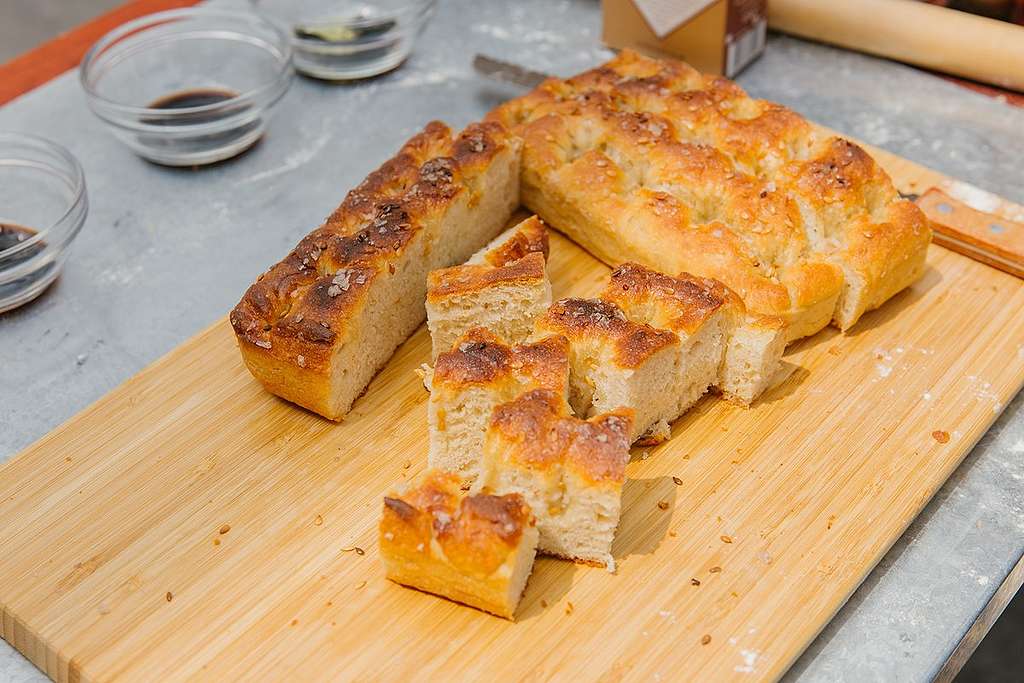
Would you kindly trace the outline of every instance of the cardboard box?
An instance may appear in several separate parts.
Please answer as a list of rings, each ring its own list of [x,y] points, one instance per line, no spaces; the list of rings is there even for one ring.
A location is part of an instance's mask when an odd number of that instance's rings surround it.
[[[733,77],[764,51],[767,24],[766,0],[603,0],[603,41],[613,48],[631,48],[656,56],[671,56],[682,59],[701,71]]]

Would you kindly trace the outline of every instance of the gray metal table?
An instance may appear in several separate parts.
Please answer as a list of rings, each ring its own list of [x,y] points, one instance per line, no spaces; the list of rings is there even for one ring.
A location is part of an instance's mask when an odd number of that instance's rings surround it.
[[[469,58],[479,51],[552,73],[569,74],[598,63],[609,55],[599,44],[599,9],[594,0],[530,0],[512,4],[445,0],[410,61],[389,76],[356,85],[327,85],[300,78],[286,97],[265,141],[238,160],[200,171],[163,169],[143,162],[115,142],[87,110],[72,72],[0,109],[0,128],[39,133],[67,145],[84,164],[93,206],[63,277],[35,303],[0,318],[0,460],[11,456],[228,311],[254,276],[285,252],[332,209],[346,191],[432,117],[461,127],[512,93],[473,75]],[[800,680],[928,680],[940,671],[979,617],[986,617],[1020,578],[1010,574],[1024,552],[1024,399],[1017,399],[788,675]],[[738,79],[752,94],[785,103],[812,119],[1019,202],[1024,202],[1024,112],[905,66],[782,37],[771,38],[768,53]],[[29,681],[44,677],[6,644],[0,642],[0,680]]]

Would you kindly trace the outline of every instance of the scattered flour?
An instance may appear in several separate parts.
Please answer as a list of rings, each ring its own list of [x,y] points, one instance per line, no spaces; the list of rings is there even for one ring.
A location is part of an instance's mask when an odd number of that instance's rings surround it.
[[[104,269],[98,274],[98,278],[101,282],[120,285],[124,285],[129,283],[144,270],[141,264],[129,265],[124,263]]]
[[[253,174],[240,180],[238,184],[249,184],[267,179],[296,170],[310,161],[325,147],[332,137],[332,133],[328,130],[324,130],[312,143],[286,156],[282,163],[264,171]]]
[[[755,670],[755,665],[761,653],[757,650],[751,650],[743,649],[739,651],[744,663],[734,667],[734,671],[741,673],[753,673]]]

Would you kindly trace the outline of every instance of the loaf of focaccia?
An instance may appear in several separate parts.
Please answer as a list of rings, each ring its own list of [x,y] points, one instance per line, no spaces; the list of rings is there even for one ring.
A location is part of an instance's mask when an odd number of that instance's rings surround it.
[[[433,358],[450,349],[457,339],[474,327],[484,327],[508,345],[524,341],[532,331],[533,321],[551,303],[551,286],[545,269],[549,247],[547,229],[543,221],[534,216],[510,228],[476,254],[465,264],[433,271],[429,274],[426,301],[427,319],[432,341]]]
[[[445,597],[511,619],[514,615],[533,565],[538,539],[534,516],[521,495],[466,494],[457,475],[429,470],[420,483],[404,491],[394,492],[385,497],[380,527],[380,547],[388,578],[396,582]]]
[[[922,213],[914,204],[900,199],[889,178],[865,151],[850,141],[817,133],[803,118],[782,106],[748,97],[737,85],[723,78],[704,76],[683,63],[648,59],[626,49],[605,65],[566,80],[549,79],[530,94],[499,106],[489,117],[507,125],[523,138],[522,191],[524,204],[596,256],[613,266],[632,260],[671,275],[687,272],[720,280],[742,297],[750,314],[782,318],[787,341],[810,335],[831,322],[844,329],[921,276],[931,232]]]
[[[564,398],[549,390],[537,389],[495,409],[486,436],[484,458],[476,491],[521,494],[533,510],[540,535],[538,548],[541,552],[614,569],[611,547],[621,512],[621,494],[629,452],[632,411],[622,408],[584,420],[570,416]]]
[[[401,151],[351,192],[327,221],[252,285],[230,315],[244,361],[254,376],[271,392],[329,418],[339,421],[396,349],[424,320],[427,273],[435,269],[463,262],[500,232],[518,203],[519,143],[496,122],[472,124],[454,138],[447,127],[436,121],[404,145]]]

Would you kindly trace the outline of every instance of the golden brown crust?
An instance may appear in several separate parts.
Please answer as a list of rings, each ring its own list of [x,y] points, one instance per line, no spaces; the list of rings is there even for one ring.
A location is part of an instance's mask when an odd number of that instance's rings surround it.
[[[529,344],[509,346],[483,328],[474,328],[465,334],[451,351],[441,353],[436,360],[432,380],[432,391],[441,393],[452,390],[459,390],[470,385],[492,385],[507,384],[512,387],[538,386],[561,392],[566,392],[568,373],[568,341],[563,337],[553,335]]]
[[[493,266],[506,266],[533,253],[542,254],[545,261],[549,255],[549,241],[547,225],[537,216],[532,216],[514,226],[511,236],[507,239],[503,240],[495,247],[486,251],[483,257],[484,262]]]
[[[452,296],[478,292],[500,285],[533,284],[544,281],[546,277],[546,262],[549,252],[549,238],[546,224],[535,215],[519,223],[501,235],[466,264],[435,270],[428,274],[427,301],[435,305]]]
[[[504,265],[486,265],[468,264],[435,270],[428,275],[428,300],[434,303],[439,302],[448,297],[480,291],[502,284],[526,284],[542,281],[546,276],[545,256],[542,252],[529,253]]]
[[[739,297],[722,283],[714,279],[695,276],[685,272],[675,277],[664,274],[634,263],[625,263],[612,272],[602,298],[623,305],[627,302],[632,305],[623,307],[646,310],[645,319],[660,327],[688,335],[694,334],[717,312],[731,308],[730,314],[740,320],[745,314],[745,309]]]
[[[381,553],[388,569],[388,576],[396,581],[442,595],[506,617],[512,617],[519,595],[510,595],[509,587],[513,570],[520,558],[525,533],[532,533],[532,543],[536,543],[535,520],[530,508],[520,495],[466,494],[458,476],[429,469],[419,484],[403,492],[394,492],[385,497],[379,529]]]
[[[394,546],[414,551],[421,542],[436,538],[448,557],[459,567],[490,574],[504,561],[508,551],[519,543],[524,528],[532,524],[533,514],[520,496],[514,494],[501,496],[480,494],[469,496],[463,491],[461,480],[453,474],[430,470],[419,485],[403,493],[395,493],[384,498],[384,513],[381,528],[392,532],[393,538],[387,540]]]
[[[288,256],[259,277],[228,316],[249,366],[273,392],[278,379],[289,372],[328,378],[333,352],[352,338],[355,314],[365,304],[368,292],[377,278],[389,277],[415,235],[434,223],[457,198],[466,194],[472,203],[482,189],[475,186],[479,175],[495,157],[519,146],[500,124],[492,122],[474,123],[454,138],[446,125],[435,121],[406,143],[398,153],[356,187],[322,225],[300,241]],[[323,413],[319,399],[285,396]]]
[[[488,430],[488,450],[501,451],[503,460],[537,470],[548,470],[561,467],[567,468],[591,483],[605,483],[621,485],[625,477],[625,467],[628,462],[633,410],[621,409],[582,420],[569,416],[564,398],[549,390],[538,389],[524,394],[518,398],[495,409]]]
[[[619,307],[613,303],[599,299],[566,298],[555,302],[544,315],[535,322],[535,330],[541,333],[564,335],[571,343],[577,341],[602,341],[612,350],[611,359],[618,367],[635,368],[640,366],[656,353],[679,342],[678,336],[671,331],[656,329],[649,325],[630,321]]]
[[[705,76],[678,62],[649,59],[626,49],[605,65],[566,80],[550,79],[527,95],[499,106],[488,117],[505,123],[523,137],[523,194],[526,205],[612,266],[629,259],[670,274],[686,271],[720,280],[742,297],[749,312],[786,319],[791,339],[814,332],[833,318],[844,329],[866,309],[876,306],[919,276],[930,235],[914,209],[899,209],[897,219],[887,220],[899,200],[890,180],[862,149],[841,138],[821,140],[806,120],[783,106],[751,98],[727,79]],[[858,237],[866,231],[874,235],[871,246]],[[876,227],[863,230],[865,219]]]

